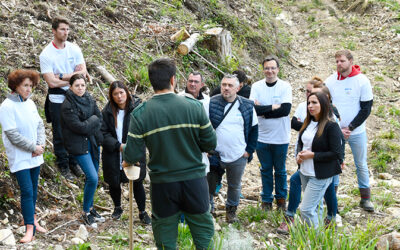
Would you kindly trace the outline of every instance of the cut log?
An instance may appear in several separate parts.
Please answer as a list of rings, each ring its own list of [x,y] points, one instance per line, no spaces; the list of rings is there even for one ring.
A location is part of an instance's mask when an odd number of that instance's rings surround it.
[[[98,73],[103,77],[106,82],[112,83],[113,82],[117,80],[104,68],[106,67],[100,66],[96,66],[95,68]]]
[[[177,32],[170,37],[170,38],[172,42],[183,41],[189,38],[190,36],[190,35],[186,29],[184,28],[183,28]]]
[[[182,55],[186,55],[193,50],[193,48],[196,43],[199,39],[200,35],[199,33],[193,33],[188,39],[181,43],[178,47],[178,53]]]
[[[207,45],[208,49],[215,51],[220,57],[222,61],[224,61],[232,57],[232,51],[231,46],[232,38],[230,32],[220,27],[216,27],[218,28],[213,28],[206,31],[205,34],[206,35],[205,44]]]

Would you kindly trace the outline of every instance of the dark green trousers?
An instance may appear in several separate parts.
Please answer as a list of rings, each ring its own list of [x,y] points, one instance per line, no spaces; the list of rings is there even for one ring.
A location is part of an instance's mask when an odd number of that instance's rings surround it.
[[[158,249],[173,250],[177,250],[176,246],[178,233],[178,225],[181,213],[183,212],[179,212],[169,217],[161,218],[152,212],[152,226],[154,238]],[[214,226],[211,214],[207,210],[207,212],[200,214],[192,214],[184,212],[185,220],[189,227],[196,249],[212,249],[213,245],[212,238],[214,234]]]

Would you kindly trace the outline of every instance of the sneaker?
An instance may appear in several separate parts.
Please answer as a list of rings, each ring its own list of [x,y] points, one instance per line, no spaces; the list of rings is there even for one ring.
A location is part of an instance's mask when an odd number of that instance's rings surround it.
[[[96,222],[105,222],[105,218],[101,216],[101,215],[97,213],[97,211],[93,208],[90,212],[90,213],[94,218]]]
[[[281,234],[285,234],[285,235],[289,234],[289,225],[290,225],[294,222],[294,218],[290,216],[285,216],[285,221],[281,223],[282,224],[278,227],[277,232]]]
[[[73,181],[75,179],[73,175],[71,173],[69,168],[67,167],[62,167],[64,168],[60,168],[60,172],[63,177],[67,180],[69,181]]]
[[[261,206],[262,210],[267,211],[273,210],[272,209],[272,203],[270,202],[262,202]]]
[[[146,211],[142,211],[144,212],[139,212],[139,218],[141,222],[142,223],[146,225],[150,225],[151,224],[151,220]]]
[[[74,165],[69,165],[69,167],[72,172],[76,177],[80,177],[84,175],[84,172],[82,171],[80,166],[76,164],[72,164]]]
[[[86,225],[87,225],[93,228],[97,228],[97,222],[96,224],[95,219],[93,215],[89,212],[90,213],[84,213],[86,214],[82,215],[82,219]]]
[[[115,207],[113,212],[111,216],[112,218],[116,220],[120,219],[121,216],[123,212],[122,208],[119,206],[117,207]]]

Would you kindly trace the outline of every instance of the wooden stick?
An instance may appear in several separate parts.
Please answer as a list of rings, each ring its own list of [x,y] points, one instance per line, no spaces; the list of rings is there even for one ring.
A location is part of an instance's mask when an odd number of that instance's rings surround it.
[[[100,209],[106,211],[112,212],[114,210],[110,208],[109,208],[94,204],[93,206],[98,209]]]
[[[191,51],[194,53],[202,59],[208,64],[213,67],[213,68],[217,70],[221,73],[225,75],[226,73],[222,71],[210,62],[197,52],[195,50]]]
[[[1,3],[8,11],[12,13],[13,12],[9,9],[7,5],[6,6],[4,2],[1,2]]]
[[[101,88],[98,83],[97,81],[96,84],[96,85],[101,93],[104,99],[107,101],[108,99],[104,93],[103,92]],[[90,84],[92,85],[93,84],[92,77],[89,77]]]
[[[76,219],[74,220],[72,220],[67,222],[63,224],[58,226],[50,231],[46,233],[46,235],[50,234],[64,226],[69,225],[67,224],[73,223],[79,221]]]

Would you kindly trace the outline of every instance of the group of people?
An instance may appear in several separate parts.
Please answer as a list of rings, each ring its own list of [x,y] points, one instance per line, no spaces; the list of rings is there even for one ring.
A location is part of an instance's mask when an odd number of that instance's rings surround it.
[[[121,204],[121,184],[128,181],[123,169],[132,165],[140,166],[140,178],[134,182],[134,196],[138,207],[140,221],[145,224],[151,223],[156,244],[159,249],[176,249],[177,227],[182,214],[191,231],[195,248],[206,249],[212,244],[214,229],[212,217],[215,211],[213,197],[224,173],[227,179],[226,222],[231,223],[239,221],[236,214],[241,194],[241,182],[246,166],[256,152],[259,160],[262,184],[261,208],[266,211],[272,210],[275,197],[277,209],[285,211],[285,219],[277,232],[288,233],[298,206],[302,218],[312,227],[318,227],[323,196],[328,207],[327,224],[335,220],[337,209],[336,193],[343,164],[345,142],[349,143],[354,157],[361,197],[360,206],[367,211],[375,211],[370,199],[370,193],[365,122],[371,111],[373,97],[370,82],[357,65],[353,65],[353,57],[347,49],[335,53],[337,71],[324,82],[316,77],[306,83],[307,100],[299,105],[291,121],[289,116],[292,105],[292,89],[289,83],[278,78],[279,60],[274,56],[267,56],[262,63],[265,78],[249,86],[244,72],[239,70],[225,75],[211,97],[201,91],[206,81],[200,72],[189,73],[185,90],[177,95],[174,91],[176,86],[176,66],[172,59],[157,59],[148,66],[149,79],[155,93],[146,103],[130,93],[124,83],[117,81],[110,84],[108,102],[101,112],[86,88],[88,75],[82,53],[78,46],[68,42],[69,22],[63,18],[55,18],[52,24],[53,39],[40,54],[41,73],[49,88],[45,108],[47,121],[52,122],[54,151],[59,172],[67,179],[73,179],[71,172],[78,176],[85,175],[82,221],[86,224],[95,227],[106,220],[94,209],[93,202],[97,186],[100,156],[102,160],[104,179],[115,207],[111,217],[118,220],[123,212]],[[8,85],[12,92],[0,106],[0,118],[3,140],[11,171],[16,175],[21,191],[21,205],[26,231],[22,243],[31,242],[36,231],[47,232],[37,222],[35,211],[39,173],[45,146],[44,125],[30,96],[41,77],[37,72],[29,70],[15,70],[8,77]],[[289,203],[286,208],[287,190],[286,162],[291,128],[299,132],[295,155],[299,170],[290,177]],[[145,210],[146,196],[143,183],[146,173],[146,147],[149,152],[148,166],[151,185],[150,192],[152,211],[151,220]]]

